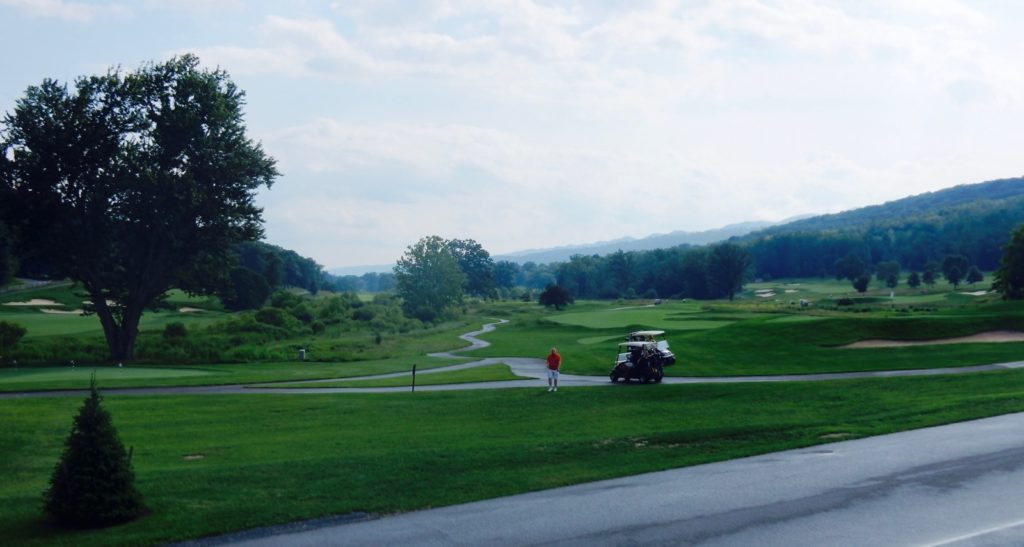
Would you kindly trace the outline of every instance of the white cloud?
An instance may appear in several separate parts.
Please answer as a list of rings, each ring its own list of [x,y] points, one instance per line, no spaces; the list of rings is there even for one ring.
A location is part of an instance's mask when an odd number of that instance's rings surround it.
[[[114,4],[102,4],[56,0],[0,0],[0,6],[9,6],[19,10],[33,17],[56,18],[74,22],[90,22],[101,17],[116,16],[125,16],[131,13],[124,5]]]
[[[1010,143],[1018,141],[1024,76],[1016,67],[1024,49],[1014,26],[970,4],[949,0],[882,1],[734,0],[608,4],[564,2],[438,0],[419,2],[336,2],[330,11],[290,10],[287,15],[266,15],[244,38],[195,49],[206,63],[221,65],[237,76],[286,82],[293,89],[316,90],[300,117],[261,134],[265,147],[280,161],[286,180],[267,195],[268,230],[296,248],[317,244],[317,256],[341,256],[346,250],[366,258],[334,260],[332,264],[394,260],[408,244],[429,233],[478,239],[494,252],[686,229],[706,229],[732,222],[836,211],[966,182],[1017,174],[1019,161]]]
[[[424,126],[396,124],[353,125],[332,119],[321,119],[280,132],[266,139],[268,149],[275,151],[291,184],[300,179],[306,182],[285,190],[267,214],[271,233],[287,224],[296,242],[320,241],[325,257],[359,245],[367,263],[395,260],[406,245],[427,234],[477,239],[493,252],[508,252],[526,247],[576,243],[684,229],[697,230],[752,219],[776,220],[809,212],[831,212],[874,203],[973,179],[970,173],[956,167],[963,158],[951,157],[871,165],[836,152],[794,152],[771,160],[756,157],[734,158],[735,149],[750,149],[747,143],[687,150],[667,146],[638,151],[606,149],[463,125]]]

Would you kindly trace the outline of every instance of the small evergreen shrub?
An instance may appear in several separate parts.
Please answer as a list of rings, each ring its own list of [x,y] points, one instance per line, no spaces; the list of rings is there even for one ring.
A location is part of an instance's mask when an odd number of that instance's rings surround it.
[[[131,464],[131,453],[126,451],[118,437],[109,414],[101,405],[101,401],[94,376],[90,383],[90,393],[74,421],[62,455],[54,470],[48,490],[45,494],[45,510],[61,526],[72,528],[100,528],[130,521],[147,513],[140,493],[134,487],[134,475]]]

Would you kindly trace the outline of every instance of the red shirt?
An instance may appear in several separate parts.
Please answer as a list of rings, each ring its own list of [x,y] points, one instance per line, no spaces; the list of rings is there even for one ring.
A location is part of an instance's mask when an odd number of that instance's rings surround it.
[[[554,370],[559,370],[561,363],[561,356],[556,353],[552,353],[547,356],[547,364],[549,369]]]

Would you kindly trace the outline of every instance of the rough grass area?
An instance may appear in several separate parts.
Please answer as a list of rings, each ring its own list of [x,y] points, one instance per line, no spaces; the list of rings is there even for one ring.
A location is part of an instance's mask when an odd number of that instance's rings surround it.
[[[456,384],[479,382],[504,381],[531,379],[514,374],[506,364],[493,364],[461,370],[416,374],[416,386]],[[385,387],[412,387],[412,375],[410,373],[395,377],[331,382],[273,384],[273,388],[316,388],[337,387],[362,388]],[[418,371],[423,369],[417,365]]]
[[[640,389],[564,388],[555,397],[539,389],[375,395],[108,396],[105,402],[126,445],[133,446],[137,483],[153,513],[137,522],[102,531],[66,532],[49,527],[38,514],[41,496],[81,398],[0,400],[0,454],[0,528],[6,545],[149,545],[320,516],[360,511],[383,513],[431,507],[823,443],[838,438],[855,438],[1024,410],[1024,370],[962,376],[806,383],[677,386],[653,385]]]
[[[312,363],[306,362],[234,364],[162,367],[83,367],[8,368],[0,370],[0,392],[78,389],[88,384],[88,378],[95,371],[102,386],[110,388],[211,385],[221,385],[334,378],[345,378],[408,371],[416,361],[418,369],[429,369],[463,362],[467,359],[418,358],[404,357],[400,358],[346,363]]]

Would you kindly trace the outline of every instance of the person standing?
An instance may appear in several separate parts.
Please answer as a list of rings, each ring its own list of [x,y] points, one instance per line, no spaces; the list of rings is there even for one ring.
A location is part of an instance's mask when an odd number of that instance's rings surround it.
[[[549,387],[548,392],[557,391],[558,383],[558,379],[562,362],[562,358],[554,346],[547,357],[548,379]]]

